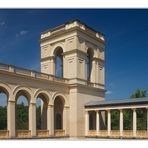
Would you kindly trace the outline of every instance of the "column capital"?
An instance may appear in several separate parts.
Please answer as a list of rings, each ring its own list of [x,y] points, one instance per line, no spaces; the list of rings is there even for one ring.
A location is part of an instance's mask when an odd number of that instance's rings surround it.
[[[132,108],[133,111],[136,111],[136,108]]]

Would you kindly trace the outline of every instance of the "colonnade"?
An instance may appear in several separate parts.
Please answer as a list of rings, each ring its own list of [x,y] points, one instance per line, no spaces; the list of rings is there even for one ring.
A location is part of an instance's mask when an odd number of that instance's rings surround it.
[[[97,109],[99,110],[95,109],[96,110],[90,109],[92,110],[85,110],[85,136],[100,137],[102,136],[102,133],[100,127],[100,113],[98,113],[105,110]],[[139,136],[137,133],[138,132],[137,127],[137,115],[136,108],[132,108],[133,115],[132,118],[133,122],[131,134],[128,134],[128,137],[135,138]],[[124,130],[124,126],[123,121],[124,123],[123,113],[124,109],[120,109],[120,106],[118,109],[120,112],[119,127],[119,131],[117,135],[115,136],[118,137],[126,137],[126,133],[125,131],[127,130]],[[89,131],[91,131],[89,128],[89,112],[91,112],[94,111],[96,112],[96,127],[93,134],[89,134]],[[112,137],[115,135],[112,135],[111,124],[111,111],[114,109],[108,109],[104,111],[108,112],[107,113],[107,124],[106,137]],[[147,130],[143,132],[142,137],[144,138],[148,138],[148,108],[145,108],[147,112]],[[129,109],[128,107],[127,109]]]

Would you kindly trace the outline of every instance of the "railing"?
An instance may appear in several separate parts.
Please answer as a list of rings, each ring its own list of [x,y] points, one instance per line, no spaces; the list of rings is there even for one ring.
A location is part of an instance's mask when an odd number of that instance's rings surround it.
[[[111,135],[110,133],[111,137],[116,138],[120,137],[120,131],[118,130],[111,130]]]
[[[132,138],[133,136],[133,131],[131,130],[124,130],[123,133],[123,137],[126,138]]]
[[[16,133],[16,137],[19,138],[30,138],[31,136],[31,131],[29,130],[17,130]]]
[[[66,83],[68,83],[68,79],[64,78],[59,78],[53,75],[43,73],[32,70],[29,70],[24,68],[20,68],[12,65],[8,65],[6,64],[0,63],[0,70],[5,71],[12,72],[18,74],[27,76],[36,78],[49,80],[57,82]]]
[[[96,130],[89,130],[88,134],[90,137],[94,137],[98,135],[97,134]]]
[[[55,130],[54,132],[54,136],[57,137],[64,137],[65,135],[65,130]]]
[[[148,131],[144,130],[138,130],[136,133],[136,137],[139,138],[148,138]]]
[[[2,139],[9,138],[9,131],[7,130],[0,130],[0,139]]]
[[[108,131],[106,130],[100,130],[98,136],[101,137],[107,137],[108,135]]]
[[[49,137],[49,130],[37,130],[36,135],[37,133],[37,137]]]

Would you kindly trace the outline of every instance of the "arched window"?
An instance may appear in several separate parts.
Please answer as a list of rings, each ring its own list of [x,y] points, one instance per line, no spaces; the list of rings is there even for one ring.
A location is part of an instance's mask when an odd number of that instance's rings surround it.
[[[63,78],[63,51],[61,47],[59,47],[56,49],[55,56],[55,71],[56,77],[61,78]]]
[[[39,130],[47,130],[47,109],[48,105],[47,96],[46,98],[43,94],[39,94],[37,97],[36,102],[36,129]]]
[[[57,129],[63,129],[63,117],[64,103],[62,98],[58,96],[57,96],[54,101],[54,127],[55,131]]]
[[[92,67],[92,62],[93,54],[91,50],[89,49],[88,48],[87,54],[86,67],[86,79],[89,81],[91,81],[91,77]]]

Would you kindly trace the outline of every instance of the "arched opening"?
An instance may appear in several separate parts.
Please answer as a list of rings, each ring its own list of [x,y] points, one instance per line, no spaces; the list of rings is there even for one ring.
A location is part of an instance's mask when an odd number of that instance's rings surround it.
[[[8,100],[8,93],[4,88],[0,87],[0,130],[7,130],[7,106],[8,102],[7,104]]]
[[[64,106],[64,102],[63,98],[62,98],[59,96],[57,96],[54,101],[54,129],[57,130],[62,130],[63,128],[63,114]]]
[[[89,81],[91,81],[92,65],[92,62],[93,54],[92,50],[90,48],[87,50],[86,63],[86,79]]]
[[[61,78],[63,78],[63,49],[61,47],[57,47],[54,54],[55,54],[55,73],[56,77]]]
[[[47,113],[48,101],[46,96],[42,94],[40,94],[37,96],[36,103],[36,129],[39,130],[47,130]]]
[[[95,111],[91,111],[90,113],[89,111],[89,130],[96,130],[96,112]]]
[[[16,95],[16,112],[15,110],[16,118],[16,130],[29,130],[29,106],[30,98],[27,93],[28,92],[26,92],[22,90],[23,91],[19,91]]]

